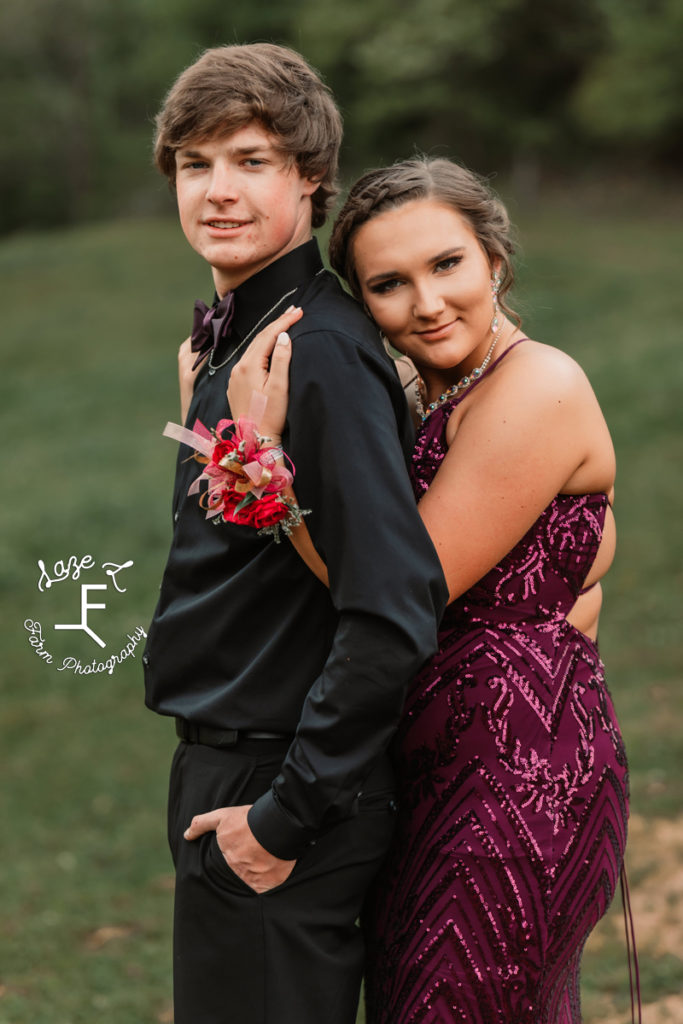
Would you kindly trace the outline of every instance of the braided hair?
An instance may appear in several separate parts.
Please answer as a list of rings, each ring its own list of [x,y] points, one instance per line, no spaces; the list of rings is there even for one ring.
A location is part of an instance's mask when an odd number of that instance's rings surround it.
[[[501,281],[498,299],[501,309],[519,323],[519,317],[506,305],[505,296],[513,284],[514,274],[511,258],[514,252],[510,223],[506,208],[484,179],[464,167],[442,158],[417,157],[367,172],[355,183],[335,220],[329,243],[330,265],[348,284],[355,297],[362,300],[353,254],[353,241],[356,233],[364,223],[385,211],[399,207],[410,201],[426,199],[442,203],[462,215],[473,231],[490,261],[499,260]]]

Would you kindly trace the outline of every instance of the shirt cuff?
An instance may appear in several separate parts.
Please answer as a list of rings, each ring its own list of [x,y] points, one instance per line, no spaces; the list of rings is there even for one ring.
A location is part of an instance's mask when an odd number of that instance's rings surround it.
[[[305,827],[279,803],[273,789],[259,798],[249,810],[247,818],[248,824],[255,838],[271,855],[284,860],[298,859],[313,839],[315,834],[311,829]]]

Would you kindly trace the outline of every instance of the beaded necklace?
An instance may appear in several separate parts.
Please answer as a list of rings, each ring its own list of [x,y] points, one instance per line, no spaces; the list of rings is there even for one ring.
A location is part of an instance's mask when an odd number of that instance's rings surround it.
[[[425,408],[422,393],[424,385],[422,379],[418,376],[415,382],[416,408],[422,422],[434,411],[440,407],[451,398],[466,389],[482,376],[488,365],[495,348],[505,328],[505,323],[499,329],[494,337],[491,345],[482,363],[468,374],[462,377],[460,381],[450,386],[434,401]]]

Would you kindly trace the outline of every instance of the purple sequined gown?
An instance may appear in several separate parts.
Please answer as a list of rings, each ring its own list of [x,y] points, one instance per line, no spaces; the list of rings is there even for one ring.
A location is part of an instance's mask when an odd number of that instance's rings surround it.
[[[558,495],[520,542],[494,569],[448,608],[440,630],[440,650],[413,683],[397,742],[403,801],[393,853],[370,900],[365,923],[369,948],[366,994],[367,1024],[576,1024],[580,1021],[579,964],[584,942],[612,899],[622,866],[628,809],[626,757],[596,645],[565,621],[595,557],[602,534],[607,502],[604,493],[576,496]],[[456,398],[431,414],[419,431],[411,470],[417,498],[422,497],[446,452],[445,427]]]

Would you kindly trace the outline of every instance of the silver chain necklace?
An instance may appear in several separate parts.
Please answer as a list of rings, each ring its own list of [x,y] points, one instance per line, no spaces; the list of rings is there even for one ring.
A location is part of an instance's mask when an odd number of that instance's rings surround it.
[[[208,373],[211,377],[220,369],[226,365],[253,337],[264,322],[285,300],[293,295],[298,290],[299,284],[278,299],[276,303],[266,312],[233,351],[231,351],[225,360],[218,364],[214,364],[212,361],[213,350],[209,353],[208,362]],[[315,277],[324,272],[324,267],[316,273]]]

